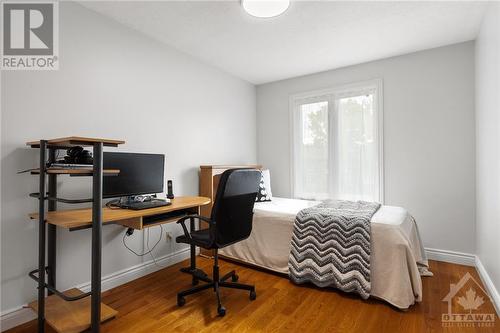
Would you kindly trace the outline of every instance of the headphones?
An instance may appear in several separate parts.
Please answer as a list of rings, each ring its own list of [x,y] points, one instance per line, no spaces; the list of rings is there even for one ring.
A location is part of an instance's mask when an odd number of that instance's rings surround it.
[[[64,163],[71,164],[93,164],[93,159],[92,155],[89,150],[84,150],[83,147],[79,146],[74,146],[76,147],[72,147],[67,150],[67,156],[64,157]]]

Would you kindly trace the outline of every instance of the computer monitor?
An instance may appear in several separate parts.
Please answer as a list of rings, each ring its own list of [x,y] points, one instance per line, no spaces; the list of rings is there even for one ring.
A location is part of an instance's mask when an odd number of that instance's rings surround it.
[[[103,157],[103,165],[104,169],[119,169],[120,173],[116,176],[109,176],[103,177],[103,197],[107,198],[159,193],[163,192],[164,188],[164,162],[165,156],[161,154],[127,153],[112,152],[104,152]]]

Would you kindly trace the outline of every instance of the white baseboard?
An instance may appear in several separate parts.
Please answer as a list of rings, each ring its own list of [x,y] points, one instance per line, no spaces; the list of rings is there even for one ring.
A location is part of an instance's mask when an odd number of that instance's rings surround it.
[[[433,260],[470,266],[475,266],[476,262],[476,256],[473,254],[445,250],[430,248],[425,249],[428,259]]]
[[[108,275],[102,278],[102,291],[105,291],[159,270],[177,263],[186,259],[190,256],[189,248],[188,248],[157,258],[156,263],[164,267],[158,267],[152,259],[148,261]],[[24,305],[23,306],[5,311],[1,314],[0,321],[0,332],[3,332],[13,327],[23,324],[36,318],[36,314],[29,308]],[[90,291],[90,282],[85,283],[74,287],[86,292]]]
[[[141,277],[167,267],[189,258],[189,248],[188,248],[157,258],[156,259],[156,263],[162,267],[157,266],[153,260],[148,261],[113,273],[103,277],[101,281],[101,290],[104,291],[111,289]],[[75,287],[84,292],[89,292],[91,289],[91,285],[89,281],[88,283],[81,284]]]
[[[500,295],[489,275],[479,258],[479,257],[476,256],[476,268],[480,277],[488,292],[489,293],[497,313],[500,317]]]
[[[23,307],[5,311],[5,314],[2,314],[0,321],[0,331],[3,332],[9,329],[38,318],[34,311],[29,308]]]

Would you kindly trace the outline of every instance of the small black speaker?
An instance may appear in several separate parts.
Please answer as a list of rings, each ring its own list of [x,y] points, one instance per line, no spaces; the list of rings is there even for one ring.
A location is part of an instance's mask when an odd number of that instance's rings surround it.
[[[170,199],[174,199],[173,189],[172,180],[168,180],[167,183],[167,198]]]

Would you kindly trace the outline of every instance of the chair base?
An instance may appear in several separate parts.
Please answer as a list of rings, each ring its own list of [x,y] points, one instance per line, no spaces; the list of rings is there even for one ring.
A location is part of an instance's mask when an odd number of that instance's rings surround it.
[[[234,270],[224,275],[223,277],[219,278],[218,256],[216,251],[214,256],[213,277],[211,280],[206,273],[199,269],[194,269],[184,268],[180,271],[192,275],[192,283],[195,287],[182,291],[177,294],[177,305],[182,306],[186,304],[185,296],[191,295],[207,289],[213,289],[217,297],[217,307],[218,315],[222,317],[226,314],[226,310],[222,305],[220,299],[220,288],[228,288],[246,290],[250,292],[249,297],[252,301],[256,299],[256,295],[255,286],[237,283],[239,278]],[[198,286],[199,281],[207,282],[206,283]],[[231,278],[231,283],[226,281]]]

